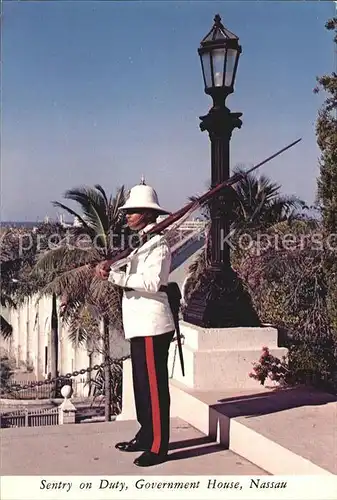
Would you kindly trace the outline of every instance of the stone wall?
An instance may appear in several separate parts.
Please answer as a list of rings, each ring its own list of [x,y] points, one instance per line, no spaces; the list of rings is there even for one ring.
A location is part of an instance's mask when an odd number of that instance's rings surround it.
[[[0,347],[8,351],[16,361],[17,369],[26,365],[33,367],[33,373],[36,379],[45,378],[50,371],[50,342],[51,320],[52,301],[51,297],[44,297],[37,303],[37,296],[26,300],[22,306],[16,309],[2,309],[2,314],[13,327],[13,333],[11,339],[7,340],[0,338]],[[69,331],[67,325],[63,324],[59,317],[59,372],[62,374],[88,367],[90,363],[90,359],[87,351],[85,347],[79,347],[75,348],[69,340]],[[92,364],[100,363],[102,358],[100,353],[93,355]]]

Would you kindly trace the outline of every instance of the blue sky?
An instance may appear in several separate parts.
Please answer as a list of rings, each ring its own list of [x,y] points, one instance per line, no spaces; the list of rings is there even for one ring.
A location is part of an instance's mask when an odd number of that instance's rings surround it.
[[[210,145],[207,133],[199,130],[199,116],[207,113],[212,101],[204,93],[197,47],[211,27],[215,13],[220,13],[225,26],[238,35],[243,48],[236,81],[235,93],[227,101],[229,109],[243,113],[243,127],[234,131],[231,143],[231,167],[239,163],[251,166],[299,137],[304,138],[301,143],[260,170],[282,186],[282,192],[298,195],[311,203],[315,197],[319,150],[316,145],[314,125],[322,97],[312,94],[316,76],[333,71],[333,47],[331,34],[324,27],[325,21],[335,13],[333,2],[211,1],[154,1],[142,2],[84,1],[17,1],[4,0],[2,18],[2,139],[1,170],[2,220],[36,220],[56,213],[50,200],[61,200],[65,189],[81,185],[102,184],[108,192],[114,192],[122,184],[132,188],[144,172],[147,182],[157,189],[162,205],[173,211],[186,203],[190,195],[204,193],[210,178]]]

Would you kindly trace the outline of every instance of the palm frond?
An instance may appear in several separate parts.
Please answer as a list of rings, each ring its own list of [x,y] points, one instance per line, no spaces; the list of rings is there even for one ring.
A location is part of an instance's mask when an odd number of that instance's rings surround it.
[[[290,217],[290,214],[295,215],[292,209],[298,209],[303,208],[304,203],[295,196],[287,196],[280,193],[280,185],[270,180],[267,176],[263,175],[257,176],[252,173],[247,175],[243,168],[237,168],[236,172],[240,174],[245,174],[236,184],[234,188],[236,195],[234,202],[233,216],[233,227],[238,231],[253,229],[265,229]]]
[[[100,192],[103,198],[104,198],[106,210],[109,204],[108,199],[106,193],[104,189],[100,184],[97,184],[94,186],[96,190]]]
[[[68,336],[69,341],[70,341],[75,348],[86,345],[89,339],[90,338],[86,329],[80,326],[77,326],[75,320],[73,320],[75,321],[70,323],[68,331],[69,331]]]
[[[305,202],[298,197],[293,195],[279,195],[281,196],[277,196],[273,202],[283,203],[285,206],[290,207],[296,209],[303,209],[305,206]]]
[[[126,199],[124,186],[123,186],[117,190],[117,194],[114,198],[110,197],[108,208],[109,230],[115,232],[121,230],[121,226],[123,225],[125,220],[125,216],[119,209],[125,202]]]
[[[85,249],[76,247],[60,246],[61,247],[45,252],[39,256],[34,268],[37,272],[41,272],[49,274],[51,273],[55,273],[59,274],[64,271],[80,267],[80,266],[91,263],[95,261],[99,262],[102,259],[99,253],[95,248]]]
[[[69,330],[69,339],[75,347],[91,344],[91,346],[96,347],[96,345],[101,339],[99,320],[91,307],[87,304],[81,304],[76,311],[72,312],[67,321]]]
[[[122,328],[121,305],[121,290],[117,287],[108,282],[95,277],[94,276],[90,283],[87,298],[90,303],[91,304],[96,307],[100,315],[105,315],[109,317],[111,321],[110,324],[114,326],[117,330]]]
[[[7,293],[2,289],[1,290],[1,306],[5,308],[11,308],[15,309],[17,305],[15,299],[14,301],[13,296]]]
[[[122,234],[122,225],[124,221],[124,214],[117,209],[125,202],[125,195],[124,186],[118,189],[115,197],[107,197],[106,192],[100,184],[96,184],[93,188],[81,187],[68,190],[63,196],[67,199],[75,202],[81,207],[81,215],[60,202],[55,202],[56,206],[62,208],[80,220],[83,226],[70,228],[66,236],[75,236],[89,235],[91,242],[90,248],[84,249],[79,246],[68,246],[66,237],[65,242],[58,247],[40,255],[37,263],[34,269],[46,278],[50,278],[48,283],[44,283],[39,292],[38,300],[44,295],[56,294],[66,306],[62,311],[62,321],[68,324],[70,332],[70,340],[76,345],[96,342],[95,349],[99,349],[99,343],[101,335],[100,322],[104,317],[115,330],[122,332],[121,295],[121,290],[110,283],[95,277],[93,265],[95,261],[99,261],[111,254],[111,247],[109,239],[111,231]],[[99,243],[98,248],[93,243]]]
[[[13,329],[12,325],[10,325],[6,319],[1,315],[0,318],[0,334],[5,340],[10,339],[13,333]]]
[[[78,219],[83,225],[85,227],[89,228],[87,222],[75,211],[66,205],[62,203],[57,201],[53,201],[52,204],[56,207],[61,208],[66,211],[71,215],[72,215]]]
[[[66,198],[79,203],[84,214],[84,218],[89,226],[96,232],[95,239],[108,253],[108,244],[107,233],[109,228],[108,219],[105,202],[105,200],[101,192],[91,188],[81,187],[83,188],[75,188],[67,191],[64,196]]]
[[[38,301],[42,296],[56,294],[59,298],[65,294],[71,299],[76,296],[78,301],[84,298],[89,288],[94,275],[92,266],[87,264],[77,268],[67,271],[56,277],[50,282],[40,289]]]
[[[266,204],[265,209],[263,213],[263,218],[265,222],[277,222],[288,219],[292,213],[293,218],[298,215],[298,210],[302,209],[304,202],[295,196],[286,196],[280,195],[271,200],[269,204]]]

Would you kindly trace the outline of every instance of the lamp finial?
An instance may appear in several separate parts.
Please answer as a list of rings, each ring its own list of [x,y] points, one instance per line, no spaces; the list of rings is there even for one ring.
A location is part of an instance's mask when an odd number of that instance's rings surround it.
[[[216,14],[214,18],[214,21],[216,25],[221,25],[221,16],[218,14]]]

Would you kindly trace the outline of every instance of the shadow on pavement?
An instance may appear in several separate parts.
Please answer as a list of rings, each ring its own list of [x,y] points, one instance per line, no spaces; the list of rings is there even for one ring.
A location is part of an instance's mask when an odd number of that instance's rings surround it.
[[[169,450],[173,450],[178,449],[191,447],[196,446],[201,446],[201,445],[213,442],[212,438],[208,436],[204,436],[199,438],[194,438],[186,440],[180,441],[171,442],[169,445]]]
[[[202,446],[190,449],[177,451],[178,452],[169,453],[168,460],[178,460],[185,459],[198,456],[206,455],[222,451],[226,448],[216,443],[206,446]]]
[[[306,406],[313,406],[322,405],[337,401],[337,397],[331,394],[321,392],[311,388],[299,387],[284,389],[276,389],[273,391],[235,397],[219,399],[218,402],[210,406],[210,410],[213,409],[231,418],[242,416],[251,417],[269,414],[299,407]]]

